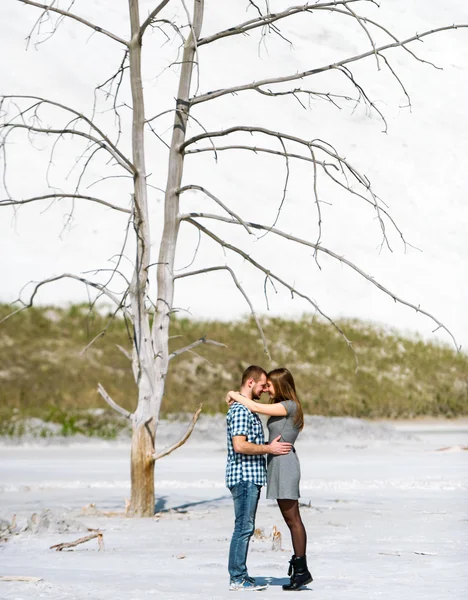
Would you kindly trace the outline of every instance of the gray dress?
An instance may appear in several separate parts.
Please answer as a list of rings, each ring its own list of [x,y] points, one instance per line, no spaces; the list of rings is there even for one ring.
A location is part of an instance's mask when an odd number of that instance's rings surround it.
[[[297,454],[293,450],[286,455],[268,455],[267,462],[267,499],[298,499],[300,496],[299,490],[300,472],[300,466]],[[294,424],[294,418],[296,411],[296,406],[295,402],[291,400],[280,402],[287,409],[287,416],[283,417],[273,416],[269,418],[267,424],[269,432],[269,442],[271,442],[279,435],[281,435],[281,441],[288,442],[294,444],[300,431],[298,427]]]

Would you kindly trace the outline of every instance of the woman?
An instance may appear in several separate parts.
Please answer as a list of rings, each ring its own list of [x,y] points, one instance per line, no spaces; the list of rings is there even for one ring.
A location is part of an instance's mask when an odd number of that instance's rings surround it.
[[[293,445],[292,451],[286,455],[268,455],[267,462],[267,499],[276,499],[284,519],[290,531],[294,553],[291,560],[288,574],[291,578],[289,584],[283,586],[284,591],[296,590],[312,581],[312,577],[307,567],[306,554],[307,537],[305,528],[301,519],[298,500],[300,496],[299,491],[300,469],[299,461]],[[230,391],[226,398],[228,404],[239,402],[255,413],[269,415],[268,426],[270,442],[280,434],[282,441],[294,444],[304,424],[301,404],[297,396],[293,376],[285,367],[268,372],[266,390],[270,396],[270,404],[264,404],[249,399],[237,392]]]

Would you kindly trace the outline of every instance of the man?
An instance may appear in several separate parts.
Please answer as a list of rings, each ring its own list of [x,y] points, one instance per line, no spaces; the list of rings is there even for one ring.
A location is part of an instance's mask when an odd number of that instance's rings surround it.
[[[226,485],[231,492],[234,501],[235,525],[230,547],[228,568],[230,576],[230,590],[264,590],[267,585],[258,585],[253,578],[249,577],[246,565],[247,554],[250,540],[255,530],[255,519],[261,488],[266,482],[266,467],[265,454],[287,454],[291,449],[291,444],[279,441],[281,436],[279,436],[269,444],[265,444],[263,428],[260,417],[239,403],[234,403],[229,409],[226,417],[227,427],[227,452]],[[242,377],[240,393],[250,399],[258,400],[265,389],[267,382],[267,375],[264,369],[253,364],[245,370]]]

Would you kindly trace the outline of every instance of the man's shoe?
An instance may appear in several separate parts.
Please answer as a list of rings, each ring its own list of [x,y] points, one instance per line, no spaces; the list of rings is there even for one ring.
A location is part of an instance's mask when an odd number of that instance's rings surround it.
[[[258,584],[252,577],[248,577],[244,579],[239,581],[234,581],[230,583],[229,590],[232,591],[261,591],[267,589],[268,585],[266,584]]]

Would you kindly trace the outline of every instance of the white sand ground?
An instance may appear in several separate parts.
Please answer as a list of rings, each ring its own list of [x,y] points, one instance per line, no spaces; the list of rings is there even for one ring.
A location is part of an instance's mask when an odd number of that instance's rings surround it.
[[[0,575],[29,575],[43,578],[39,583],[0,582],[0,600],[74,600],[219,599],[236,597],[228,588],[226,563],[233,516],[231,499],[223,483],[225,457],[222,421],[215,419],[202,423],[200,430],[183,448],[157,463],[157,516],[152,519],[127,519],[122,516],[83,515],[82,506],[94,502],[99,510],[122,511],[129,493],[128,442],[0,445],[0,518],[9,519],[17,513],[19,533],[0,545]],[[302,514],[309,534],[309,562],[315,581],[301,594],[321,600],[466,600],[468,596],[468,453],[459,448],[468,443],[468,423],[393,424],[397,430],[365,425],[360,427],[357,421],[322,420],[314,425],[297,445],[302,467]],[[265,538],[252,540],[248,565],[252,575],[271,584],[261,597],[274,599],[285,596],[280,585],[285,582],[291,544],[275,503],[261,498],[256,525],[263,530]],[[104,532],[105,549],[100,553],[96,539],[64,553],[49,550],[50,545],[82,537],[86,527],[100,527]],[[31,515],[50,508],[49,523],[45,520],[32,531],[23,531]],[[276,525],[283,537],[282,551],[273,550],[270,535]],[[211,425],[211,435],[202,435]],[[437,451],[447,445],[451,450]]]

